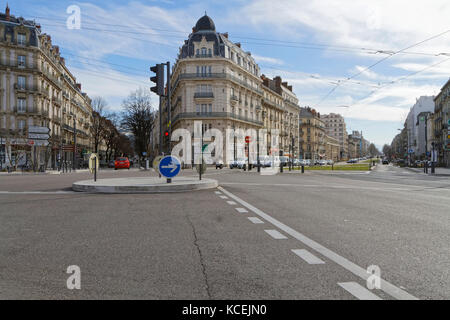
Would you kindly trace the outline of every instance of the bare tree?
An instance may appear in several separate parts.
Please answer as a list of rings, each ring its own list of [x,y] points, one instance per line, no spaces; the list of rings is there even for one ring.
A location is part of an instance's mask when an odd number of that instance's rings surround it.
[[[104,115],[105,115],[107,103],[102,97],[94,97],[92,101],[92,106],[93,112],[92,117],[93,117],[92,121],[92,125],[90,129],[92,138],[93,138],[94,150],[95,153],[98,153],[98,148],[102,140],[104,135],[105,125],[104,126],[105,119]]]
[[[138,89],[137,91],[131,93],[128,98],[124,100],[123,105],[122,128],[127,131],[133,134],[135,143],[135,150],[138,154],[140,160],[142,160],[144,151],[149,154],[151,150],[151,138],[155,120],[155,112],[151,105],[150,95],[142,89]]]

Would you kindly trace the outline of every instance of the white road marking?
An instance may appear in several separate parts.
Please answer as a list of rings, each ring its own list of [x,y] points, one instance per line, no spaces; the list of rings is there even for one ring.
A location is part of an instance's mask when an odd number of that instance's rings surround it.
[[[242,208],[234,208],[240,213],[247,213],[248,211],[246,209]]]
[[[370,275],[367,270],[361,267],[312,240],[295,230],[282,223],[274,218],[248,203],[221,187],[218,188],[223,192],[265,220],[271,223],[278,228],[324,256],[366,281]],[[419,300],[416,297],[382,279],[381,280],[381,289],[393,297],[402,300]]]
[[[357,298],[361,300],[382,300],[381,298],[359,284],[355,282],[347,282],[343,283],[338,283],[339,287],[340,286]]]
[[[215,194],[219,195],[223,194],[219,191],[216,191]]]
[[[258,218],[256,217],[250,217],[248,218],[252,223],[257,224],[264,224],[264,222]]]
[[[60,194],[89,194],[87,193],[83,193],[72,191],[46,191],[48,192],[42,191],[24,191],[20,192],[6,191],[0,191],[0,194],[17,194],[15,195],[23,194],[27,195],[40,194],[51,194],[55,195]]]
[[[266,234],[267,233],[275,239],[278,240],[285,239],[289,239],[278,231],[276,230],[271,229],[273,230],[265,230]]]
[[[228,201],[226,202],[230,205],[237,205],[237,203],[233,201]]]
[[[325,264],[325,262],[314,255],[308,251],[304,249],[293,249],[292,252],[293,252],[308,263],[309,264]]]
[[[226,196],[220,196],[221,199],[228,199],[228,197]]]

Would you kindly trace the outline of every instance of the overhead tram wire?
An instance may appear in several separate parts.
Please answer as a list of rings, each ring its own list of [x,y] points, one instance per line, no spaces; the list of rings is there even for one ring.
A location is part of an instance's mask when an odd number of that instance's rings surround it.
[[[315,106],[316,108],[332,94],[339,86],[348,81],[369,70],[384,61],[399,53],[403,52],[409,49],[419,45],[436,38],[441,36],[450,32],[450,29],[433,36],[414,44],[400,50],[396,51],[381,59],[376,62],[353,75],[343,80],[339,81],[338,82]]]
[[[261,41],[266,41],[264,42],[257,42],[245,41],[241,43],[256,45],[272,46],[305,49],[314,50],[326,50],[340,52],[359,52],[367,54],[388,54],[387,58],[393,54],[406,54],[430,56],[436,56],[442,53],[411,52],[404,51],[396,52],[391,50],[344,46],[318,43],[314,43],[290,41],[258,38],[237,36],[236,36],[234,37],[238,39],[247,39]],[[185,39],[185,36],[170,35],[164,34],[164,32],[186,34],[185,32],[163,29],[153,28],[149,28],[146,30],[157,31],[163,31],[162,33],[142,32],[131,29],[131,30],[104,29],[87,27],[83,27],[82,29],[93,31],[96,31],[112,33],[119,33],[145,35],[165,36],[180,39]],[[168,46],[179,47],[175,45],[171,45],[139,38],[127,37],[128,38],[151,43]],[[131,28],[123,25],[82,22],[85,24],[111,26],[125,28]],[[57,23],[56,24],[46,23],[46,25],[53,26],[66,26],[65,22],[58,23],[53,20],[50,21]],[[35,17],[43,20],[51,20],[49,18]],[[146,28],[139,26],[135,26],[141,30]],[[64,21],[60,19],[59,21]]]
[[[386,87],[396,83],[404,80],[420,73],[437,66],[444,63],[448,61],[450,61],[450,57],[437,63],[435,63],[424,68],[420,70],[419,70],[398,78],[392,81],[388,82],[376,89],[372,91],[367,95],[357,100],[351,105],[350,104],[349,108],[354,106],[359,102],[368,98],[374,94],[376,92]]]

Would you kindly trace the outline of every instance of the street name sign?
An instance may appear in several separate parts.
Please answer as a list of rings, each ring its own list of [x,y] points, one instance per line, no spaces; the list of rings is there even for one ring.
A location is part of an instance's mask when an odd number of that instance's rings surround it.
[[[48,134],[50,131],[50,129],[46,127],[38,126],[29,126],[28,132],[31,133],[37,133]]]
[[[43,140],[47,140],[51,137],[47,134],[37,133],[29,133],[28,138],[31,139]]]
[[[161,175],[167,178],[172,178],[176,176],[180,173],[181,168],[181,164],[179,160],[176,157],[172,156],[167,156],[163,158],[162,158],[160,162],[159,163],[159,171]]]
[[[34,141],[34,146],[45,146],[45,147],[49,145],[49,142],[46,140],[31,140]]]

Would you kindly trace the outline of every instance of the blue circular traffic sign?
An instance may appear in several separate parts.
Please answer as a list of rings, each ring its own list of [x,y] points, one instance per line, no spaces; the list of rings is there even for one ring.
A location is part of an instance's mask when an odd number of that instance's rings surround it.
[[[179,160],[175,157],[171,156],[167,156],[162,159],[161,160],[159,164],[159,171],[161,175],[167,178],[172,178],[178,175],[181,169],[181,164]]]

